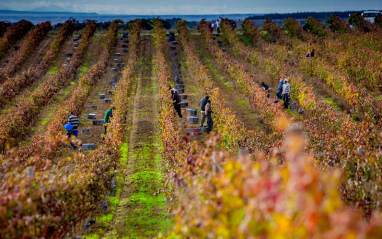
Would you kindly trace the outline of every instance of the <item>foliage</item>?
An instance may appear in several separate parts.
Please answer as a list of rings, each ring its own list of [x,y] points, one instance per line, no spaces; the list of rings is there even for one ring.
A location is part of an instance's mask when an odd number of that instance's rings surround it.
[[[381,167],[380,163],[376,164],[370,162],[379,162],[381,155],[375,146],[380,141],[379,124],[374,124],[368,116],[364,122],[357,123],[348,117],[348,115],[338,111],[319,99],[315,94],[312,87],[303,80],[304,76],[295,69],[298,65],[299,61],[295,60],[291,62],[288,59],[288,51],[287,47],[280,45],[270,45],[264,42],[262,44],[262,52],[254,51],[245,47],[234,35],[235,33],[226,29],[222,28],[224,35],[230,34],[229,39],[236,39],[230,43],[240,56],[266,69],[269,74],[273,73],[275,69],[281,69],[278,74],[288,75],[292,89],[292,98],[297,99],[299,105],[308,111],[307,116],[302,118],[301,121],[310,139],[308,147],[313,150],[318,161],[317,164],[324,168],[331,168],[334,166],[345,168],[348,176],[345,189],[342,191],[344,200],[352,205],[357,205],[363,209],[367,216],[373,208],[378,207],[378,203],[381,199],[380,193],[372,186],[372,182],[379,181],[379,179],[374,173],[379,171]],[[304,52],[298,52],[299,49],[307,49],[299,47],[300,41],[295,39],[291,45],[295,47],[293,50],[299,53],[295,58],[299,59],[303,57]],[[355,170],[354,165],[359,165],[362,160],[363,169]],[[364,157],[363,149],[368,152],[367,160]],[[371,111],[371,109],[364,108],[364,112]],[[364,91],[362,96],[369,99]],[[344,125],[347,127],[340,127],[339,123]],[[311,44],[304,43],[304,47]],[[378,114],[378,109],[374,114]],[[362,103],[369,101],[363,100]],[[367,199],[364,195],[368,195]]]
[[[178,167],[184,183],[178,191],[180,204],[175,211],[175,226],[166,238],[379,238],[382,229],[381,215],[376,213],[368,223],[356,212],[344,206],[338,191],[341,181],[341,171],[337,170],[324,173],[312,165],[313,158],[304,152],[305,138],[300,129],[295,127],[287,132],[282,148],[275,148],[269,161],[259,154],[254,162],[246,155],[239,156],[239,159],[232,158],[227,153],[213,149],[220,143],[220,137],[211,137],[203,147],[193,146],[182,156],[188,160],[180,161]]]
[[[256,43],[258,38],[259,38],[261,33],[260,33],[259,29],[255,26],[255,24],[251,22],[249,18],[246,18],[243,22],[243,23],[242,27],[244,32],[246,35],[246,36],[250,38],[254,44]]]
[[[331,17],[326,20],[329,25],[329,27],[333,33],[334,32],[343,33],[350,32],[350,27],[348,23],[337,16],[335,15],[331,15]]]
[[[284,40],[285,34],[281,27],[279,26],[270,19],[267,19],[264,24],[263,29],[262,27],[263,35],[264,39],[269,42],[283,42]]]
[[[375,18],[374,23],[380,27],[382,27],[382,14],[377,14],[377,16]]]
[[[356,13],[349,16],[349,23],[355,27],[357,29],[362,32],[367,32],[380,31],[380,30],[377,26],[377,24],[374,24],[370,22],[363,18],[364,17],[360,14],[362,13]]]
[[[326,37],[328,34],[326,26],[319,20],[312,17],[308,17],[304,26],[303,29],[307,32],[311,33],[320,37]]]
[[[208,70],[202,63],[195,53],[195,48],[189,43],[190,34],[184,21],[179,21],[177,25],[177,29],[179,33],[179,38],[186,56],[186,60],[187,66],[191,73],[197,78],[198,88],[205,89],[205,93],[210,96],[213,103],[214,121],[214,129],[222,136],[223,140],[220,146],[232,152],[237,152],[240,148],[249,147],[252,145],[248,142],[250,138],[260,138],[265,136],[260,133],[246,130],[243,123],[227,106],[227,104],[220,92],[220,89],[213,82],[210,78]],[[224,19],[223,22],[227,22]]]
[[[211,35],[206,31],[205,24],[201,22],[201,30],[211,54],[216,58],[222,68],[230,74],[231,78],[236,80],[238,86],[245,96],[249,98],[255,109],[262,109],[258,111],[258,113],[268,125],[275,125],[276,117],[285,117],[285,113],[281,109],[281,105],[275,104],[267,98],[266,94],[260,86],[256,82],[254,77],[245,71],[244,67],[240,64],[231,56],[221,50],[213,40]],[[221,29],[224,36],[233,46],[233,50],[240,55],[250,59],[253,55],[251,50],[240,41],[235,33],[222,22]]]
[[[30,55],[40,43],[47,35],[52,28],[51,24],[48,21],[37,25],[26,37],[24,41],[19,50],[13,56],[9,61],[9,63],[1,70],[0,79],[0,83],[3,83],[8,77],[13,75],[17,70],[21,68],[22,64]]]
[[[85,52],[90,42],[91,37],[95,31],[95,24],[93,21],[89,21],[86,28],[84,29],[82,38],[78,48],[71,59],[67,67],[61,67],[55,75],[53,75],[43,83],[42,87],[37,88],[34,92],[31,93],[29,97],[23,100],[18,106],[19,107],[12,108],[10,112],[4,115],[0,121],[4,126],[0,131],[0,145],[10,144],[13,145],[18,139],[23,138],[26,133],[30,131],[29,125],[33,122],[40,111],[41,108],[46,105],[59,88],[75,74],[77,69],[81,64]]]
[[[6,32],[7,28],[11,26],[12,25],[8,22],[2,21],[0,23],[0,37],[3,37],[4,33]]]
[[[303,36],[303,29],[301,24],[296,19],[292,18],[287,18],[284,22],[282,29],[284,30],[286,35],[290,37],[297,37],[301,39]]]
[[[40,62],[37,67],[34,67],[15,76],[16,77],[9,78],[3,83],[0,89],[0,93],[3,97],[0,100],[0,108],[6,105],[6,103],[10,101],[23,89],[42,77],[48,70],[50,66],[54,63],[54,60],[57,56],[65,40],[70,36],[71,36],[74,30],[74,26],[72,21],[67,21],[60,29],[57,36],[50,45],[49,50],[45,54],[43,58]],[[56,73],[57,69],[53,72]]]
[[[228,27],[229,26],[231,29],[232,30],[234,30],[235,29],[237,25],[235,21],[231,19],[227,18],[221,18],[221,21],[224,21]]]
[[[171,29],[171,25],[170,22],[167,21],[158,17],[156,18],[148,19],[142,18],[144,19],[137,19],[141,21],[142,29],[145,30],[152,30],[154,29],[154,25],[153,22],[156,21],[160,21],[165,29]],[[131,21],[127,23],[129,24],[133,22],[135,21]]]
[[[2,59],[5,55],[9,48],[11,46],[14,44],[24,36],[33,26],[34,25],[30,22],[25,20],[21,20],[15,24],[7,28],[7,29],[3,36],[0,40],[0,59]]]
[[[78,153],[66,159],[61,159],[53,163],[43,154],[65,143],[66,139],[60,137],[48,140],[43,143],[45,148],[41,151],[37,152],[30,158],[21,167],[13,160],[3,162],[4,168],[13,170],[3,174],[2,179],[3,190],[0,195],[0,200],[2,207],[0,211],[1,238],[58,238],[65,237],[72,227],[87,217],[89,212],[97,208],[102,197],[110,188],[110,181],[118,160],[122,134],[109,135],[98,149],[87,155]],[[94,77],[88,80],[83,77],[77,89],[89,87],[99,75],[100,67],[107,68],[108,58],[101,57],[96,65],[86,75]],[[117,111],[112,119],[111,127],[113,133],[123,132],[125,116]],[[131,85],[133,77],[130,71],[135,69],[127,67],[120,81],[124,86]],[[121,99],[128,97],[129,91],[117,88],[115,99],[117,105]],[[140,33],[139,29],[132,29],[131,49],[138,49],[135,38]],[[117,24],[112,23],[106,37],[116,38]],[[82,36],[86,39],[93,30],[95,25],[90,23]],[[129,58],[129,63],[134,64],[137,54],[136,50],[129,54],[135,58]],[[103,56],[111,55],[111,48],[106,46]],[[78,103],[82,96],[73,96],[72,104]],[[54,123],[50,123],[49,129],[52,133]],[[120,107],[122,112],[127,111],[126,107]],[[110,39],[109,43],[116,43]]]

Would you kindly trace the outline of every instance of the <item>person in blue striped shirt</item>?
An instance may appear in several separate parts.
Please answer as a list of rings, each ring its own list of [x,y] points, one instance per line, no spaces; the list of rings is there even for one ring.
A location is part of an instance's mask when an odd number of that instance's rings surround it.
[[[73,136],[74,134],[77,139],[78,136],[78,128],[80,124],[80,122],[77,116],[76,117],[72,111],[68,120],[68,121],[73,127]]]

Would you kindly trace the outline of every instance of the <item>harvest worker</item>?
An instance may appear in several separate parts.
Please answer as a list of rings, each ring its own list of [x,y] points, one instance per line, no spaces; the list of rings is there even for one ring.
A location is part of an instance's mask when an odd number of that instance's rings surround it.
[[[68,121],[73,127],[73,135],[76,137],[78,137],[78,128],[80,124],[80,122],[77,116],[75,116],[73,112],[70,112],[70,115]]]
[[[181,100],[179,95],[176,90],[177,89],[171,89],[170,91],[172,94],[173,105],[175,110],[176,110],[180,118],[182,118],[181,107],[180,102],[181,104]]]
[[[209,101],[209,97],[208,95],[203,98],[202,99],[200,104],[201,110],[201,119],[200,128],[204,127],[204,122],[206,118],[205,109],[208,99]]]
[[[73,129],[74,129],[73,125],[68,122],[68,124],[67,122],[64,126],[65,131],[66,129],[67,135],[69,138],[73,135]]]
[[[64,129],[66,130],[68,138],[69,138],[70,145],[75,149],[78,148],[72,143],[71,139],[73,134],[73,129],[74,129],[73,125],[72,125],[68,122],[64,125]]]
[[[212,131],[213,127],[213,123],[212,116],[211,116],[213,112],[211,108],[211,101],[209,100],[207,100],[207,103],[205,107],[205,112],[207,120],[207,132],[210,133],[208,132]]]
[[[285,79],[284,81],[282,93],[282,98],[284,102],[284,108],[287,109],[289,104],[290,96],[289,98],[290,92],[290,84],[288,83],[288,79]]]
[[[111,122],[110,118],[113,117],[113,110],[115,110],[115,108],[116,107],[112,106],[106,111],[104,118],[104,133],[106,136],[107,132],[107,127],[110,122]]]
[[[281,77],[279,81],[278,90],[276,94],[276,96],[280,99],[282,99],[282,93],[284,81],[285,78],[283,77]]]
[[[311,50],[311,51],[306,54],[306,57],[314,57],[314,49]]]
[[[269,86],[263,82],[262,81],[260,85],[262,85],[260,86],[264,88],[263,89],[267,94],[268,99],[270,95],[269,92]]]

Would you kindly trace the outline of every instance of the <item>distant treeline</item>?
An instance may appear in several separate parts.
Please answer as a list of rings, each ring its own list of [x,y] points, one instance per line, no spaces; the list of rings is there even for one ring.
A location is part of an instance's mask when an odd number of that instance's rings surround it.
[[[360,11],[347,11],[343,12],[337,11],[333,11],[335,12],[307,12],[287,13],[279,14],[281,13],[275,13],[267,14],[259,16],[253,16],[248,18],[252,20],[271,19],[285,19],[290,18],[301,19],[305,19],[309,17],[310,16],[319,19],[324,19],[328,18],[332,15],[335,15],[341,18],[348,18],[349,14],[353,14],[358,12]]]

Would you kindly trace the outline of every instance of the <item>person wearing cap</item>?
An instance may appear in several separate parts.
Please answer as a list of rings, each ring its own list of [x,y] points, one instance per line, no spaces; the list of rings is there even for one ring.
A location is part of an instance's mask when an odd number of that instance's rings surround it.
[[[282,92],[282,99],[284,102],[284,108],[287,109],[289,104],[290,96],[289,98],[290,94],[290,90],[291,90],[289,82],[288,84],[288,79],[285,79],[284,82]]]
[[[282,77],[281,77],[279,81],[278,89],[276,95],[279,99],[282,99],[282,95],[284,80],[286,78]]]
[[[180,102],[181,104],[181,100],[179,95],[176,90],[177,89],[173,89],[171,90],[173,103],[174,108],[177,112],[180,118],[182,118],[181,107]]]

